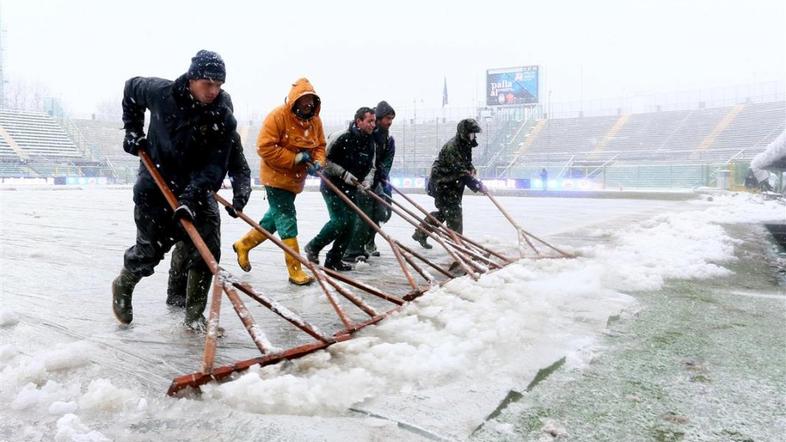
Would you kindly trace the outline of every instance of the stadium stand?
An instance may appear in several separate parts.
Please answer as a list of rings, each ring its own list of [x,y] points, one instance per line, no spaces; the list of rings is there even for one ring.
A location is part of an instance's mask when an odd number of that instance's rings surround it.
[[[519,158],[519,162],[563,162],[572,157],[576,160],[605,161],[614,157],[616,162],[708,162],[727,161],[731,159],[749,159],[783,130],[786,123],[786,101],[704,109],[642,113],[616,117],[580,117],[538,121],[532,128],[542,127],[539,131],[532,130],[526,142],[528,147]],[[505,166],[503,161],[496,166]],[[618,124],[623,117],[624,124]]]
[[[58,124],[56,120],[44,113],[27,112],[0,110],[0,125],[16,144],[21,152],[17,152],[21,156],[59,158],[79,158],[83,156],[75,144],[69,137],[63,127]]]
[[[542,168],[546,168],[552,178],[588,178],[609,186],[690,187],[709,183],[717,169],[728,168],[747,169],[747,163],[786,127],[786,101],[743,102],[716,107],[695,106],[691,109],[658,111],[641,113],[623,113],[619,109],[615,115],[560,118],[545,118],[538,113],[522,121],[506,117],[504,113],[475,115],[483,129],[480,144],[473,152],[476,166],[484,178],[536,178]],[[123,133],[120,122],[56,119],[41,113],[1,109],[0,114],[0,177],[105,176],[116,182],[133,182],[139,166],[138,159],[122,151]],[[424,120],[407,119],[402,115],[391,128],[397,147],[393,176],[425,176],[441,146],[454,135],[458,119],[431,118]],[[239,122],[238,128],[253,177],[258,178],[260,161],[256,151],[256,140],[262,119]],[[325,123],[326,134],[343,131],[348,121],[340,118]]]

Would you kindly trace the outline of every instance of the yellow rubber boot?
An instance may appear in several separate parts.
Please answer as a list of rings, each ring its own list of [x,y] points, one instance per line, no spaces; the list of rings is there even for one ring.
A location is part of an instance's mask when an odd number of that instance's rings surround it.
[[[289,282],[296,285],[310,285],[314,280],[314,278],[305,273],[302,269],[300,261],[286,253],[285,254],[285,260],[289,275]],[[300,252],[299,246],[296,238],[288,238],[288,239],[281,240],[289,247],[299,254]]]
[[[248,255],[250,250],[262,243],[262,242],[268,238],[263,234],[255,229],[251,229],[246,235],[233,244],[233,249],[237,255],[237,261],[242,270],[249,273],[251,267]]]

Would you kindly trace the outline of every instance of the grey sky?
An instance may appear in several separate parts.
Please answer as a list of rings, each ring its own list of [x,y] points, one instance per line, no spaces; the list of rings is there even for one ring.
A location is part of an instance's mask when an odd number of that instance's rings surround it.
[[[2,2],[7,75],[42,82],[76,115],[89,115],[100,101],[119,98],[124,80],[134,75],[157,76],[173,79],[185,71],[193,54],[200,48],[215,50],[225,58],[228,72],[226,85],[241,116],[258,115],[281,103],[294,79],[307,75],[323,98],[323,112],[334,116],[385,99],[399,109],[416,107],[437,109],[441,106],[443,77],[447,78],[451,107],[470,107],[483,100],[486,68],[539,64],[555,102],[646,94],[786,79],[786,1],[763,1],[515,1],[471,2],[391,1],[387,2],[331,1],[257,2],[225,1],[80,1],[6,0]]]

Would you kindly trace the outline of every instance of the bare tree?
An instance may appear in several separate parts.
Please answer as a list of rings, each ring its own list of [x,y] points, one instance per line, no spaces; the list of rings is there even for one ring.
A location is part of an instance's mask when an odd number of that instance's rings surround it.
[[[121,97],[118,96],[111,99],[106,99],[100,102],[96,106],[96,110],[94,114],[95,119],[100,121],[115,122],[121,122],[122,116]]]
[[[5,105],[10,109],[42,112],[46,111],[45,104],[45,99],[51,96],[49,89],[40,82],[17,78],[10,78],[5,89]]]

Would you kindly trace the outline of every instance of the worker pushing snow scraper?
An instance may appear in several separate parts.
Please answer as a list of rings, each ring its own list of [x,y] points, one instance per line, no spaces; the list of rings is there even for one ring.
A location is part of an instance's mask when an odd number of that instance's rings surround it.
[[[364,184],[375,193],[389,201],[392,196],[392,190],[388,182],[395,154],[395,142],[394,137],[390,135],[389,130],[396,116],[395,111],[384,99],[378,103],[374,110],[376,118],[376,126],[372,135],[375,145],[374,166],[364,180]],[[348,247],[343,259],[350,262],[367,259],[371,256],[379,256],[375,241],[376,232],[365,222],[360,217],[356,217],[354,222],[352,236]],[[362,192],[358,196],[358,205],[377,226],[388,221],[391,216],[391,210]]]
[[[320,116],[321,101],[308,79],[300,78],[292,86],[285,103],[274,109],[265,119],[257,139],[257,151],[260,157],[260,176],[270,206],[258,224],[270,233],[278,233],[281,240],[299,254],[297,218],[294,202],[297,194],[303,191],[307,175],[316,173],[324,165],[326,140]],[[265,235],[252,228],[248,233],[233,244],[239,266],[246,272],[251,270],[249,251],[267,239]],[[296,285],[309,285],[315,280],[305,273],[297,259],[285,253],[289,282]]]
[[[219,189],[227,172],[227,167],[232,150],[232,138],[236,131],[236,121],[233,115],[230,95],[221,89],[227,76],[223,59],[215,52],[200,50],[192,59],[188,71],[173,81],[154,77],[133,77],[126,82],[122,104],[125,135],[123,146],[126,152],[138,156],[141,151],[146,151],[177,198],[177,208],[172,210],[147,169],[141,166],[134,188],[134,218],[137,230],[136,243],[125,252],[123,270],[112,283],[113,313],[121,324],[130,324],[133,320],[132,296],[135,287],[142,278],[153,274],[155,268],[175,242],[185,241],[188,256],[185,319],[186,326],[201,330],[206,327],[204,315],[212,274],[178,223],[181,218],[190,219],[217,261],[220,257],[220,214],[212,193]],[[147,134],[144,125],[145,110],[152,112]]]
[[[357,186],[362,185],[363,181],[373,168],[376,147],[372,136],[376,119],[374,111],[368,107],[361,107],[356,111],[353,121],[347,130],[332,143],[328,153],[324,171],[327,179],[356,204],[359,192]],[[352,208],[322,182],[319,188],[327,206],[330,218],[317,235],[304,248],[309,260],[318,264],[320,251],[332,242],[333,246],[326,256],[324,266],[329,269],[339,271],[347,271],[353,269],[350,265],[343,263],[344,252],[349,244],[356,215]]]
[[[252,192],[250,181],[250,170],[244,154],[241,138],[236,131],[233,135],[233,147],[228,166],[228,174],[233,190],[232,206],[224,208],[233,218],[237,218],[237,211],[241,211],[246,205]],[[187,247],[184,241],[180,241],[174,246],[171,256],[166,304],[175,307],[186,307],[186,291],[188,270],[186,266],[188,259]]]
[[[427,217],[411,237],[427,250],[433,247],[427,242],[427,236],[421,228],[431,230],[435,224],[435,220],[447,223],[447,227],[456,232],[463,233],[463,218],[462,203],[464,187],[468,187],[474,192],[486,192],[485,187],[481,181],[476,178],[477,173],[472,161],[472,149],[478,145],[477,136],[481,131],[480,125],[473,119],[465,119],[458,122],[456,135],[447,142],[441,149],[432,166],[427,187],[427,193],[434,198],[437,210],[431,213],[431,217]]]

